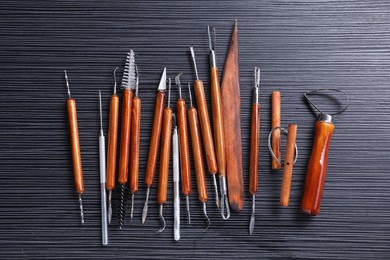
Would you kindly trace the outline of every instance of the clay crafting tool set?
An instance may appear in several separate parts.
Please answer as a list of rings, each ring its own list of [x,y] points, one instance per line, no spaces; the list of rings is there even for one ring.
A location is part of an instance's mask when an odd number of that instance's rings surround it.
[[[141,99],[143,95],[139,95],[139,82],[143,77],[139,75],[134,50],[127,52],[121,85],[122,92],[118,96],[116,74],[118,67],[113,71],[114,85],[109,104],[109,114],[107,156],[103,124],[102,94],[99,89],[99,109],[100,127],[98,136],[100,168],[102,245],[108,245],[108,225],[113,229],[112,216],[117,217],[119,229],[125,229],[126,207],[126,199],[131,196],[130,220],[133,221],[135,198],[139,188],[139,179],[143,179],[146,187],[146,197],[142,212],[141,224],[145,223],[147,217],[150,197],[157,170],[158,172],[155,203],[150,202],[152,207],[159,207],[160,228],[157,233],[163,232],[169,225],[170,218],[164,218],[164,205],[173,203],[173,236],[175,241],[179,241],[181,237],[180,195],[184,197],[187,222],[182,225],[191,225],[190,200],[192,193],[192,174],[194,174],[199,203],[192,202],[192,207],[202,207],[206,232],[212,224],[207,212],[208,195],[207,180],[213,189],[213,201],[218,209],[219,219],[228,220],[231,216],[230,208],[237,212],[243,211],[245,199],[244,176],[248,177],[248,190],[251,197],[251,214],[249,222],[249,234],[254,235],[255,222],[256,196],[262,195],[259,189],[259,169],[267,169],[260,159],[263,155],[259,153],[260,143],[264,141],[260,134],[260,102],[265,95],[264,88],[260,86],[260,67],[255,67],[251,109],[250,132],[250,153],[248,158],[243,157],[242,128],[243,121],[241,115],[241,97],[238,38],[238,24],[235,20],[220,82],[216,59],[216,29],[207,25],[210,83],[205,86],[198,72],[198,65],[195,58],[195,49],[191,46],[188,53],[183,51],[183,55],[190,54],[193,70],[193,85],[182,83],[182,73],[176,74],[174,90],[179,92],[175,107],[171,101],[172,83],[171,77],[167,79],[167,69],[163,68],[155,96],[153,123],[147,129],[151,129],[149,144],[141,143],[141,136],[144,131],[141,127]],[[334,130],[333,117],[345,111],[349,103],[349,97],[345,91],[333,88],[326,88],[304,93],[304,97],[310,107],[318,113],[311,155],[308,164],[300,209],[302,213],[314,216],[319,214],[324,187],[331,141]],[[280,196],[280,205],[285,207],[289,206],[294,166],[298,158],[298,125],[290,123],[286,129],[282,127],[281,108],[281,90],[274,90],[269,101],[271,105],[271,114],[262,116],[270,121],[271,128],[268,134],[268,148],[271,160],[269,172],[276,174],[283,167]],[[67,71],[65,69],[65,80],[68,93],[67,105],[69,128],[69,135],[75,187],[79,201],[81,223],[85,223],[82,199],[84,191],[79,133],[75,99],[71,97]],[[333,97],[340,109],[334,113],[326,112],[321,108],[319,99]],[[140,149],[149,147],[145,173],[140,170]],[[282,160],[282,134],[287,136],[284,155]],[[168,189],[173,182],[173,197],[170,201]],[[245,173],[243,161],[249,162],[249,172]],[[339,97],[341,93],[345,98],[345,105],[341,106]],[[116,181],[119,185],[118,196],[114,196]],[[210,98],[206,94],[206,88],[210,88]],[[145,102],[144,106],[150,107],[154,105]],[[212,111],[212,121],[208,113]],[[119,110],[122,101],[121,117]],[[208,100],[212,106],[209,111]],[[199,53],[208,51],[199,49]]]

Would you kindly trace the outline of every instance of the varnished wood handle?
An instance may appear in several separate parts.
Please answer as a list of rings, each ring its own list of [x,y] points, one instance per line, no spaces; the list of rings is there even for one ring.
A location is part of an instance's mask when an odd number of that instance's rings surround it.
[[[225,146],[224,135],[222,107],[222,100],[218,74],[218,70],[216,67],[210,68],[211,84],[212,111],[213,118],[214,134],[215,148],[218,170],[219,176],[226,176],[226,167]]]
[[[76,106],[76,101],[72,98],[67,99],[68,123],[69,121],[70,138],[72,157],[73,168],[74,174],[75,188],[77,192],[82,194],[84,191],[84,184],[82,171],[82,167],[80,147],[79,139],[78,126]]]
[[[162,122],[164,107],[164,102],[165,92],[157,92],[156,100],[155,105],[155,109],[151,136],[147,167],[146,172],[145,183],[149,188],[153,183],[156,170],[156,166],[158,154],[159,145],[161,133]]]
[[[331,139],[334,129],[334,125],[331,123],[321,121],[317,121],[315,128],[315,134],[313,146],[311,156],[308,165],[306,176],[304,192],[301,205],[301,209],[304,213],[316,216],[319,213],[322,196],[326,174],[327,167],[328,161],[328,155]]]
[[[139,97],[134,97],[132,107],[132,115],[131,119],[132,119],[131,127],[130,158],[130,170],[129,187],[131,193],[136,193],[138,190],[139,163],[140,139],[140,133],[141,105],[141,101]]]
[[[258,188],[258,163],[259,151],[260,129],[260,104],[258,103],[254,103],[253,102],[252,107],[251,131],[250,155],[249,190],[249,192],[253,195],[257,194]]]
[[[124,90],[123,93],[122,117],[121,135],[120,146],[119,169],[118,176],[118,180],[121,185],[125,185],[128,180],[128,166],[129,158],[130,142],[131,120],[132,96],[131,90]]]
[[[190,168],[189,145],[188,132],[187,121],[186,104],[184,99],[179,99],[177,102],[177,118],[179,134],[180,156],[181,178],[182,189],[182,193],[186,196],[188,196],[192,193],[191,180]]]
[[[161,151],[160,162],[159,181],[157,198],[157,202],[161,205],[166,203],[167,198],[168,176],[169,168],[170,150],[170,146],[172,126],[172,110],[169,108],[165,108],[163,116],[163,120],[161,140]]]
[[[106,190],[114,190],[115,186],[116,165],[117,149],[118,129],[119,107],[119,97],[116,95],[112,95],[110,101],[110,115],[109,122],[108,145],[108,150],[107,167]]]
[[[272,129],[281,125],[281,96],[279,91],[276,91],[272,92]],[[273,131],[271,138],[272,145],[272,149],[274,153],[276,158],[280,160],[281,156],[281,134],[280,130],[275,130],[277,131]],[[281,168],[281,164],[272,157],[271,159],[272,169],[279,169]]]
[[[297,129],[297,125],[295,124],[289,124],[286,145],[286,150],[284,162],[284,169],[283,174],[281,191],[280,198],[280,205],[283,206],[288,206],[289,204],[290,195],[290,191],[292,179],[293,168],[295,152],[295,148]]]
[[[209,117],[206,100],[203,83],[201,80],[195,80],[194,85],[196,100],[198,108],[200,121],[200,125],[202,133],[202,137],[205,151],[207,164],[209,173],[215,174],[218,170],[215,153],[214,146]]]
[[[197,187],[198,193],[198,197],[200,202],[207,202],[208,198],[207,188],[206,183],[205,176],[205,172],[203,166],[203,161],[201,145],[200,140],[200,132],[199,128],[197,112],[195,108],[191,107],[188,111],[189,122],[190,128],[191,137],[193,153],[195,167]]]

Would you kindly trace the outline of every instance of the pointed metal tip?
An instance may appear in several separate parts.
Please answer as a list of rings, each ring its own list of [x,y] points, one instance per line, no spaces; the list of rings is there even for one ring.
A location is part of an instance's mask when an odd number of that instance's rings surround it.
[[[150,189],[148,186],[147,191],[146,198],[142,213],[142,219],[141,223],[144,224],[146,220],[148,209],[148,205],[149,195]]]
[[[165,66],[160,80],[160,82],[157,90],[160,91],[165,91],[166,89],[166,68]]]
[[[110,205],[108,208],[108,224],[111,224],[112,216],[112,208]]]
[[[186,202],[187,216],[188,224],[192,224],[191,223],[190,209],[189,196],[186,196]]]
[[[131,217],[130,215],[131,219],[131,223],[133,219],[134,205],[134,195],[136,194],[132,193],[131,208],[131,215],[130,213]]]
[[[253,216],[252,214],[250,221],[249,230],[249,234],[252,235],[254,230],[255,220],[254,214]]]
[[[220,208],[219,198],[218,191],[218,187],[216,179],[216,173],[215,173],[211,176],[213,176],[213,181],[215,192],[215,196],[216,204],[217,208]]]

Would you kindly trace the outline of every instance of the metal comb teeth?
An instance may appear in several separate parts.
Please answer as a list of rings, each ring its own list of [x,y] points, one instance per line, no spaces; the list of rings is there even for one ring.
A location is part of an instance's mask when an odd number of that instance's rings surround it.
[[[208,26],[208,33],[209,43],[209,47],[210,51],[215,51],[216,34],[215,28],[213,27]]]
[[[130,89],[132,90],[136,88],[136,76],[135,59],[135,55],[132,49],[127,55],[125,67],[123,74],[121,87],[125,89]]]

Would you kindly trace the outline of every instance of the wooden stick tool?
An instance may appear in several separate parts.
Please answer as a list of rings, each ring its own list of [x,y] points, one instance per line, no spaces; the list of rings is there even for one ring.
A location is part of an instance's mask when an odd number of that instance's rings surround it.
[[[215,199],[217,207],[219,207],[219,203],[218,188],[216,179],[216,175],[218,168],[215,154],[213,138],[210,123],[209,116],[203,83],[199,78],[197,68],[194,51],[193,47],[190,47],[190,50],[194,68],[196,79],[194,82],[195,95],[197,104],[198,112],[199,110],[200,125],[204,147],[206,156],[206,160],[208,168],[209,173],[213,176],[213,180],[215,193]]]
[[[66,84],[68,92],[67,106],[70,137],[71,148],[72,154],[72,159],[74,175],[75,188],[79,198],[80,215],[81,219],[81,223],[84,224],[84,215],[83,210],[82,195],[84,192],[84,183],[83,178],[81,157],[79,137],[77,116],[76,105],[76,100],[71,97],[67,73],[64,69]]]
[[[216,156],[218,167],[219,181],[221,197],[220,205],[222,218],[226,220],[230,218],[230,211],[228,199],[227,195],[226,174],[226,165],[225,146],[224,133],[223,120],[222,101],[221,92],[218,73],[218,69],[216,63],[215,45],[216,37],[215,28],[209,27],[208,25],[209,50],[210,64],[210,73],[211,83],[210,81],[212,104],[212,112],[213,118],[214,136]]]
[[[268,147],[269,151],[272,156],[277,162],[277,163],[282,164],[282,163],[276,156],[273,150],[272,143],[272,135],[274,131],[279,131],[283,134],[287,135],[286,147],[286,151],[284,160],[283,165],[284,165],[283,170],[282,186],[280,196],[280,206],[288,206],[289,204],[291,183],[292,182],[293,166],[296,162],[298,158],[298,149],[296,144],[297,124],[289,124],[287,130],[279,126],[276,127],[271,130],[268,136]],[[295,153],[295,158],[293,157]]]
[[[252,112],[251,125],[250,160],[249,183],[249,191],[252,196],[252,212],[250,220],[249,229],[250,236],[252,234],[254,229],[255,223],[255,198],[258,191],[258,162],[259,152],[260,130],[260,108],[259,97],[260,75],[260,68],[255,67],[254,77],[255,79],[255,87],[253,91]]]
[[[166,68],[164,68],[159,85],[157,89],[156,99],[155,104],[155,109],[151,135],[147,167],[146,172],[145,183],[147,187],[146,198],[142,213],[142,224],[144,224],[146,220],[148,209],[148,204],[150,189],[154,181],[155,174],[160,140],[162,125],[163,114],[164,108],[164,104],[166,85]]]

